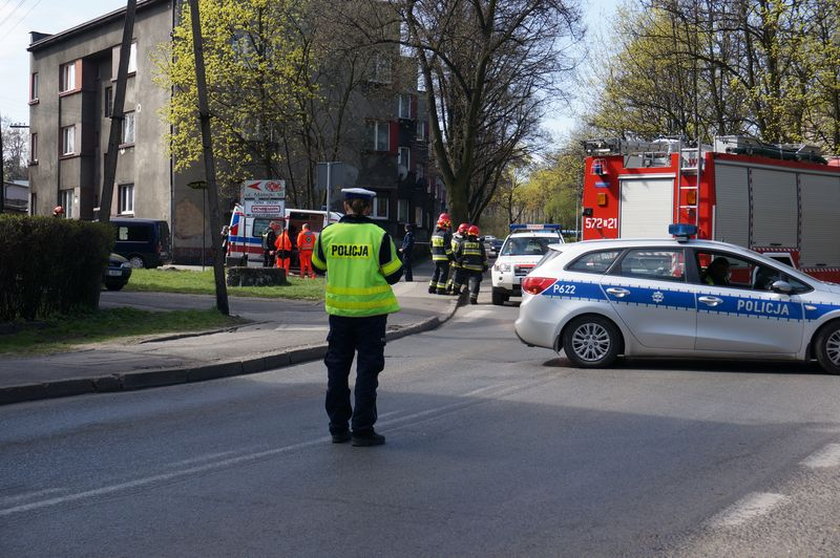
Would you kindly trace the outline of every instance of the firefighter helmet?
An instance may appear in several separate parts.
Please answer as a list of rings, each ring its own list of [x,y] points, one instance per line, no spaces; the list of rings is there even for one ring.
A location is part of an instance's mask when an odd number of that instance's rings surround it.
[[[466,234],[468,230],[470,225],[467,223],[461,223],[458,227],[457,232],[461,234]]]
[[[475,236],[479,236],[480,234],[480,230],[478,226],[474,225],[473,225],[469,227],[468,231],[468,235]]]

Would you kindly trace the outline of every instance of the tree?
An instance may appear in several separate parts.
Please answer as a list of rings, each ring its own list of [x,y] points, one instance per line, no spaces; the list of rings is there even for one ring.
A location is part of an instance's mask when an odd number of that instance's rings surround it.
[[[0,120],[0,128],[2,135],[4,181],[19,180],[28,180],[28,135],[25,128],[17,127],[13,127],[12,121],[4,116]]]
[[[214,154],[219,164],[218,173],[221,189],[233,198],[237,193],[238,184],[247,177],[275,178],[280,176],[281,160],[279,146],[283,127],[302,116],[294,96],[313,94],[301,88],[299,76],[310,72],[303,64],[303,53],[295,31],[300,26],[301,16],[306,4],[295,0],[201,0],[200,7],[210,111],[214,120]],[[185,170],[199,160],[202,148],[195,115],[197,100],[190,13],[185,3],[181,23],[174,28],[171,45],[157,57],[159,85],[172,88],[171,100],[163,115],[173,125],[170,143],[176,170]]]
[[[364,18],[353,18],[355,28],[366,30],[373,43],[394,43],[393,29],[400,29],[399,44],[409,49],[419,66],[420,78],[429,112],[430,141],[436,169],[446,186],[450,212],[456,221],[478,222],[498,185],[506,178],[506,165],[525,159],[538,138],[539,122],[549,97],[564,94],[559,87],[561,77],[575,66],[568,49],[582,34],[579,10],[566,0],[389,0],[393,10],[368,10]]]

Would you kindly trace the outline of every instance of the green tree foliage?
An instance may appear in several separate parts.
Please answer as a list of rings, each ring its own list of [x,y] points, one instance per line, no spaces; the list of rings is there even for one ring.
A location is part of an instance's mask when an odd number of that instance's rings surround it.
[[[397,16],[392,21],[403,32],[400,41],[417,59],[430,116],[430,138],[435,167],[446,186],[451,213],[456,221],[479,222],[497,187],[508,178],[508,165],[526,159],[538,137],[539,121],[545,110],[547,99],[558,90],[559,78],[575,66],[569,55],[569,46],[580,38],[580,13],[572,2],[563,0],[389,0]],[[393,25],[380,23],[367,28],[388,29]],[[389,15],[383,10],[379,10],[380,22]],[[391,40],[387,35],[381,41]]]
[[[201,0],[200,7],[210,111],[213,117],[214,154],[218,163],[219,184],[225,194],[235,195],[239,182],[248,178],[276,178],[280,176],[280,137],[285,126],[302,118],[299,98],[317,95],[317,87],[299,77],[310,74],[309,64],[318,63],[314,56],[305,57],[298,32],[306,3],[298,0]],[[185,170],[200,160],[202,150],[197,117],[197,94],[189,6],[184,2],[181,20],[174,30],[171,47],[164,50],[158,58],[158,84],[172,89],[172,99],[162,115],[174,126],[170,143],[176,170]]]
[[[770,142],[789,143],[808,142],[820,144],[827,151],[836,152],[840,146],[840,73],[840,0],[648,0],[620,13],[613,36],[622,38],[615,51],[596,61],[589,85],[602,92],[587,120],[601,132],[625,136],[651,137],[668,133],[708,142],[715,135],[748,134]]]

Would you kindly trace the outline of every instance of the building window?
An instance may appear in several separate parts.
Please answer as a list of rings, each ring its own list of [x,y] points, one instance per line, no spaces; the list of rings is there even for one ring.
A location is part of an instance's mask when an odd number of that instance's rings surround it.
[[[398,165],[403,168],[407,171],[410,165],[410,149],[407,147],[398,147]]]
[[[38,161],[38,137],[37,133],[32,133],[30,139],[30,163],[35,165]]]
[[[128,74],[137,73],[137,43],[133,41],[130,45],[130,52],[128,64]]]
[[[426,137],[426,121],[418,121],[416,131],[417,131],[416,136],[417,141],[425,141]]]
[[[73,205],[74,189],[67,189],[65,190],[61,190],[59,194],[59,204],[64,210],[64,217],[68,219],[73,218]]]
[[[134,213],[134,184],[122,184],[118,186],[118,212],[121,214]]]
[[[71,155],[75,154],[75,125],[71,126],[68,126],[61,128],[61,155]]]
[[[371,216],[378,219],[388,219],[388,199],[377,196],[373,201],[373,206]]]
[[[416,207],[415,209],[414,224],[419,227],[423,227],[423,209],[420,207]]]
[[[380,121],[372,121],[368,123],[369,136],[371,143],[371,149],[374,151],[389,151],[389,127],[388,122]]]
[[[137,73],[137,46],[136,42],[132,42],[130,46],[130,50],[127,70],[127,74],[130,75]],[[118,75],[121,45],[117,45],[112,48],[112,56],[111,60],[112,66],[112,74],[111,81],[116,81]]]
[[[398,117],[402,119],[411,119],[413,115],[412,114],[412,110],[413,96],[408,94],[399,94],[398,111]]]
[[[76,90],[76,61],[62,65],[60,68],[61,75],[60,76],[60,92],[66,92]]]
[[[425,176],[425,168],[422,164],[418,164],[415,169],[415,173],[416,179],[418,182],[422,181]]]
[[[397,220],[401,223],[409,223],[409,200],[402,199],[398,199],[397,209],[398,211]]]
[[[121,137],[121,144],[135,144],[135,112],[126,112],[122,120]]]
[[[31,74],[30,95],[30,101],[38,101],[39,97],[39,74],[36,72]]]
[[[113,112],[113,87],[109,86],[104,88],[104,100],[103,104],[104,108],[104,117],[111,117]]]
[[[391,62],[387,55],[380,53],[375,53],[371,60],[371,76],[370,81],[377,83],[391,83]]]

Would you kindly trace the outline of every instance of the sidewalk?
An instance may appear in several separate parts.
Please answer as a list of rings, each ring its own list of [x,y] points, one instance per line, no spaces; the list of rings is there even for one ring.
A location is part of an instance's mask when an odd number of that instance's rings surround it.
[[[128,342],[124,340],[87,345],[71,352],[32,357],[0,357],[0,405],[26,401],[91,393],[123,391],[177,384],[259,372],[320,359],[325,356],[328,319],[321,302],[257,299],[263,304],[255,304],[255,300],[231,297],[230,301],[231,313],[253,321],[247,325],[223,331],[178,334],[139,339]],[[459,302],[453,297],[428,294],[429,271],[422,264],[420,272],[415,271],[413,283],[403,281],[393,286],[402,310],[389,316],[387,334],[389,341],[411,334],[434,329],[453,315]],[[213,297],[208,296],[208,307],[213,305]]]

